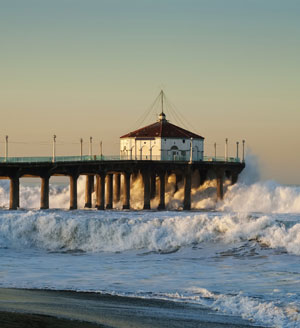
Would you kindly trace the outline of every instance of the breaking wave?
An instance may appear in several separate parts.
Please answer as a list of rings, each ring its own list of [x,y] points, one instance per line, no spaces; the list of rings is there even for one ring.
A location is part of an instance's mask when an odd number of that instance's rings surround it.
[[[114,212],[101,213],[95,212],[77,211],[77,213],[56,211],[49,212],[45,211],[29,211],[18,213],[2,212],[0,218],[0,247],[33,247],[53,251],[69,251],[76,250],[91,252],[107,251],[111,252],[144,249],[154,251],[171,251],[178,248],[191,245],[210,242],[231,243],[242,241],[254,240],[272,248],[282,248],[292,254],[300,255],[300,223],[279,222],[271,216],[266,215],[257,217],[250,216],[243,214],[217,214],[209,213],[189,215],[183,213],[177,216],[174,212],[164,215],[155,213],[138,212],[134,215],[130,212],[125,214]]]

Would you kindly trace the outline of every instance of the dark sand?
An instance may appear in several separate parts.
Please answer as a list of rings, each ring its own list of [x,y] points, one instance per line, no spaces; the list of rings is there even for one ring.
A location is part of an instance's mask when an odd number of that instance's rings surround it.
[[[237,328],[241,328],[252,327],[248,322],[236,317],[222,315],[218,313],[196,305],[159,300],[134,298],[106,295],[94,293],[87,293],[64,291],[10,289],[0,288],[0,328],[7,328],[94,328],[98,327],[131,328],[168,328],[172,327],[177,328],[222,328],[228,327]]]

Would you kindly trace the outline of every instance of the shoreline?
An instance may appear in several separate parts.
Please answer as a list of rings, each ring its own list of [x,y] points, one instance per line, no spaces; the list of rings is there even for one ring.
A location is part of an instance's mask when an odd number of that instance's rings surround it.
[[[69,327],[78,328],[148,328],[165,328],[170,327],[179,328],[222,328],[228,327],[237,328],[243,328],[254,327],[249,322],[238,317],[224,315],[212,310],[197,305],[185,303],[153,299],[146,299],[88,292],[27,289],[0,288],[0,328],[40,328],[44,327],[51,328]]]

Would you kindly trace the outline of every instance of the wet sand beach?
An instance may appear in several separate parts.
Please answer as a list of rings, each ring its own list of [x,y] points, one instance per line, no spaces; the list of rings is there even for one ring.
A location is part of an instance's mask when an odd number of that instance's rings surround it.
[[[152,300],[99,294],[95,293],[64,291],[40,290],[10,289],[2,288],[0,291],[0,328],[39,328],[66,327],[78,328],[111,327],[122,328],[179,327],[191,328],[198,327],[236,327],[251,327],[248,322],[236,317],[221,315],[216,312],[211,311],[196,305],[159,300]]]

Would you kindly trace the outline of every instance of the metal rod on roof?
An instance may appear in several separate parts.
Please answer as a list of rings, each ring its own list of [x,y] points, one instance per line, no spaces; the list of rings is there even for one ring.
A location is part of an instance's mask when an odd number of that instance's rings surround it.
[[[161,100],[162,110],[162,114],[163,112],[163,100],[164,94],[162,89],[161,91]]]

